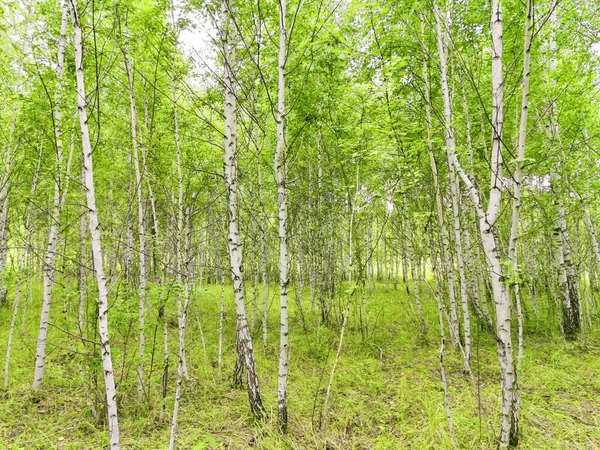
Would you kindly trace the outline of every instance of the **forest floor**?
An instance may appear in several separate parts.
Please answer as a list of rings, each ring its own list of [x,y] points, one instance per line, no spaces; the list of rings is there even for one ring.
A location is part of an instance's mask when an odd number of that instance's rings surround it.
[[[232,386],[231,375],[234,363],[234,314],[228,314],[225,320],[223,365],[219,372],[217,362],[220,286],[210,286],[197,294],[209,361],[205,363],[193,306],[187,332],[190,339],[188,365],[191,378],[184,388],[177,430],[178,449],[252,448],[273,449],[452,449],[452,444],[445,410],[438,355],[440,344],[437,310],[431,297],[423,299],[429,333],[428,343],[421,339],[415,311],[403,290],[381,285],[368,299],[368,328],[361,331],[358,316],[352,312],[335,378],[326,427],[319,431],[318,423],[339,337],[339,329],[318,326],[317,314],[311,312],[306,293],[302,316],[295,303],[291,309],[289,397],[289,432],[283,437],[275,427],[278,350],[278,310],[273,288],[270,293],[269,345],[264,349],[258,313],[253,334],[262,394],[269,415],[265,424],[252,421],[245,391]],[[93,364],[72,352],[72,341],[56,327],[50,327],[46,377],[40,392],[31,391],[39,311],[29,302],[24,332],[17,326],[10,369],[10,390],[0,392],[0,449],[108,449],[104,412],[93,418],[79,377],[78,360],[88,369]],[[600,449],[600,334],[597,329],[575,343],[565,343],[558,333],[539,326],[533,315],[528,319],[523,364],[519,374],[521,397],[521,449]],[[175,318],[170,319],[171,368],[165,421],[160,421],[160,378],[162,370],[162,325],[155,331],[157,296],[153,291],[153,308],[148,315],[146,375],[149,371],[155,332],[156,346],[152,371],[151,408],[137,404],[135,371],[137,347],[137,300],[122,301],[110,311],[109,320],[113,329],[112,348],[118,384],[121,438],[123,449],[167,449],[176,372],[177,327]],[[498,367],[494,338],[473,325],[473,381],[463,373],[461,355],[447,343],[444,362],[450,389],[450,404],[458,444],[461,449],[493,449],[498,430],[500,398]],[[10,321],[10,310],[0,309],[0,351],[4,357]],[[54,303],[51,317],[65,326],[61,300]],[[77,296],[75,289],[59,288],[54,298]],[[232,294],[228,288],[226,298],[228,312],[233,310]],[[102,380],[98,377],[98,403],[102,403]],[[74,324],[75,306],[68,310]],[[548,312],[538,323],[547,322]]]

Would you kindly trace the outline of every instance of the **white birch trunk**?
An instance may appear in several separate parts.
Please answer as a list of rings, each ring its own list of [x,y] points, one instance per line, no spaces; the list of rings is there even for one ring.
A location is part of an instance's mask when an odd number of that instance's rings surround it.
[[[13,149],[13,139],[16,126],[19,96],[22,88],[22,78],[23,64],[20,62],[17,69],[17,74],[15,86],[15,100],[12,108],[11,121],[9,131],[8,140],[5,152],[6,158],[4,172],[1,182],[0,193],[0,304],[6,303],[6,286],[4,280],[4,273],[7,260],[7,236],[8,220],[9,198],[9,192],[12,162],[16,147]],[[21,53],[19,54],[24,55],[24,49],[26,39],[22,37]]]
[[[127,283],[127,290],[129,287],[133,282],[133,273],[132,269],[133,265],[134,248],[133,227],[129,212],[127,215],[126,224],[127,229],[126,236],[126,240],[124,256],[124,277]],[[132,182],[133,181],[129,180],[128,187],[128,191],[127,198],[131,200],[132,194]],[[131,165],[131,158],[128,158],[128,165]]]
[[[180,144],[179,125],[175,82],[173,79],[173,100],[174,114],[175,132],[176,154],[177,167],[178,187],[177,214],[176,237],[176,276],[178,287],[181,288],[182,284],[182,275],[183,267],[182,263],[183,233],[183,183],[182,164]],[[181,289],[178,289],[178,312],[181,335],[181,327],[186,325],[180,319],[186,315],[181,296]],[[189,379],[185,352],[184,351],[182,362],[182,373],[186,380]]]
[[[84,336],[85,320],[85,310],[87,294],[87,281],[86,283],[87,271],[86,269],[87,265],[86,232],[87,226],[87,209],[84,205],[80,213],[79,228],[79,265],[78,269],[79,301],[77,318],[78,332],[80,336]],[[83,364],[79,360],[78,365],[81,381],[84,388],[85,395],[93,415],[95,418],[98,414],[95,403],[91,395],[87,386]],[[84,182],[84,173],[82,169],[81,178],[82,186]],[[66,318],[66,298],[63,306],[64,312]],[[71,153],[74,146],[72,144]],[[67,174],[69,173],[69,169],[67,169]]]
[[[278,69],[277,143],[277,149],[275,154],[274,163],[276,176],[278,197],[278,224],[279,246],[279,274],[280,296],[280,340],[277,399],[278,409],[278,419],[279,427],[285,432],[287,428],[287,385],[288,363],[288,301],[289,263],[287,225],[286,170],[285,115],[285,72],[287,39],[286,24],[286,0],[280,0],[279,29],[280,37],[279,46]]]
[[[80,23],[75,0],[69,0],[74,31],[75,63],[77,87],[77,97],[82,143],[83,156],[84,186],[86,192],[90,235],[91,239],[92,253],[98,288],[98,308],[99,332],[104,379],[105,383],[109,433],[110,433],[110,448],[114,450],[120,448],[120,441],[116,393],[109,337],[108,318],[108,295],[104,270],[100,230],[95,195],[93,173],[92,150],[89,133],[87,114],[87,105],[84,81],[82,29]]]
[[[179,361],[177,375],[176,388],[169,446],[169,450],[175,449],[175,438],[177,426],[177,422],[181,396],[181,392],[184,376],[185,378],[185,331],[187,318],[187,314],[189,307],[189,264],[190,260],[189,255],[189,234],[190,230],[189,219],[189,207],[186,212],[184,236],[184,244],[183,255],[178,256],[186,258],[182,268],[184,272],[182,275],[178,270],[178,277],[183,277],[183,303],[181,312],[179,316]]]
[[[234,27],[230,26],[231,7],[226,0],[222,0],[221,5],[222,18],[221,31],[222,48],[224,61],[224,87],[225,91],[224,108],[224,138],[224,176],[227,199],[228,237],[228,246],[236,312],[237,348],[241,355],[246,371],[247,387],[251,411],[254,416],[261,419],[266,415],[262,402],[255,362],[251,335],[248,327],[244,297],[243,282],[243,262],[242,243],[238,225],[237,196],[237,114],[236,81],[234,72],[235,62],[235,43],[231,35]]]
[[[57,77],[57,83],[54,108],[54,127],[56,151],[56,170],[53,205],[44,267],[42,307],[38,337],[36,347],[36,358],[33,385],[34,390],[39,388],[44,376],[48,323],[49,319],[52,291],[55,281],[55,266],[60,224],[62,179],[63,142],[62,137],[62,114],[61,110],[62,104],[63,76],[65,53],[65,47],[68,17],[67,0],[61,2],[62,15],[61,26],[58,48],[57,67],[56,71]]]
[[[219,320],[219,328],[218,351],[218,366],[219,372],[221,369],[222,360],[223,336],[223,328],[225,309],[225,274],[223,270],[220,277],[221,291],[220,307]]]
[[[557,245],[557,261],[559,273],[559,281],[562,312],[562,329],[567,339],[574,340],[581,327],[580,316],[579,280],[571,256],[570,241],[565,217],[563,196],[565,186],[568,182],[562,182],[567,178],[561,175],[562,160],[565,152],[560,148],[560,158],[556,165],[556,177],[551,174],[552,184],[556,180],[557,189],[555,195],[558,208],[558,217],[554,232]],[[558,26],[558,18],[557,14],[558,0],[552,4],[552,11],[550,17],[550,25],[551,29],[549,46],[550,52],[550,72],[552,76],[552,84],[556,85],[555,73],[557,66],[557,45],[555,37],[555,31]],[[551,103],[550,115],[551,125],[549,132],[550,141],[560,143],[560,132],[558,120],[558,113],[557,100],[553,99]]]
[[[454,347],[458,347],[460,343],[458,321],[456,306],[455,279],[455,274],[452,260],[449,254],[450,245],[445,223],[443,207],[443,202],[437,167],[434,154],[432,136],[431,104],[429,90],[427,61],[427,57],[425,56],[423,62],[423,72],[425,99],[428,149],[429,160],[434,182],[438,221],[442,243],[442,257],[443,269],[447,277],[448,289],[450,304],[450,313],[449,330],[451,341]],[[424,19],[421,17],[421,24],[422,32],[424,35]],[[428,49],[424,49],[426,54]]]
[[[260,267],[262,286],[262,295],[263,299],[262,312],[262,328],[263,346],[266,347],[268,342],[268,324],[267,320],[268,310],[268,291],[267,268],[267,228],[268,224],[263,201],[262,184],[261,157],[260,150],[259,148],[258,157],[258,165],[257,169],[258,183],[259,207],[260,219]]]
[[[31,275],[24,273],[25,268],[32,244],[31,237],[32,233],[30,221],[31,217],[30,203],[28,202],[26,208],[24,228],[23,245],[21,257],[18,267],[16,288],[15,291],[15,297],[13,303],[13,311],[9,333],[4,371],[4,387],[8,390],[10,360],[13,336],[22,292],[23,278]],[[40,158],[32,180],[32,184],[30,192],[30,198],[33,198],[37,187],[37,183],[41,162]]]
[[[437,5],[437,0],[434,4],[436,21],[437,37],[437,43],[440,60],[441,84],[444,103],[445,135],[446,149],[448,158],[449,174],[449,179],[452,202],[452,209],[454,222],[455,244],[459,277],[459,284],[463,316],[464,338],[464,368],[467,373],[471,373],[470,363],[471,349],[470,321],[467,295],[466,290],[466,282],[462,244],[458,182],[456,179],[456,172],[452,164],[450,155],[455,151],[455,143],[452,112],[452,106],[450,96],[450,89],[447,76],[447,56],[446,47],[448,38],[446,28],[449,26],[444,14],[443,25]]]
[[[449,156],[458,174],[467,187],[477,213],[481,237],[493,291],[496,313],[496,336],[501,379],[502,407],[499,448],[507,448],[518,444],[518,415],[519,397],[516,368],[514,363],[511,333],[511,314],[510,301],[507,290],[494,230],[500,212],[502,173],[503,82],[502,65],[502,8],[499,0],[493,0],[491,25],[492,31],[492,143],[490,192],[487,211],[484,211],[478,190],[472,181],[462,168],[454,152]]]
[[[522,97],[517,158],[514,176],[515,188],[514,186],[511,226],[508,254],[508,258],[511,263],[512,276],[513,280],[512,286],[515,298],[517,308],[518,328],[518,349],[517,366],[521,367],[523,347],[523,317],[520,290],[520,282],[518,279],[518,255],[517,246],[519,221],[521,202],[521,190],[523,177],[522,170],[525,154],[525,147],[527,131],[529,87],[530,55],[531,45],[533,30],[533,0],[527,0],[527,7],[525,27],[522,88]]]
[[[561,201],[559,201],[558,212],[558,218],[554,233],[557,245],[557,262],[559,274],[559,285],[563,319],[562,324],[565,337],[569,340],[573,340],[581,329],[580,312],[580,298],[577,274],[572,261],[569,236],[566,223],[564,208]]]
[[[146,274],[146,242],[144,216],[144,206],[142,173],[140,167],[140,153],[138,149],[139,143],[137,130],[138,126],[138,117],[134,92],[134,87],[133,66],[129,57],[129,33],[127,21],[125,19],[124,29],[126,42],[123,52],[125,68],[127,74],[130,109],[130,121],[132,144],[132,157],[134,168],[136,183],[135,189],[137,200],[137,209],[139,249],[139,282],[138,286],[139,308],[139,323],[138,327],[139,335],[139,349],[137,375],[137,386],[138,400],[143,401],[143,379],[144,367],[145,335],[144,331],[145,321],[145,308],[147,277]]]

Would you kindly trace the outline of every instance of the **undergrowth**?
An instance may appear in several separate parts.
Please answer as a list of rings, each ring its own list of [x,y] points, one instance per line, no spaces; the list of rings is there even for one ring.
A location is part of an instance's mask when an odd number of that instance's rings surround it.
[[[319,429],[325,392],[339,337],[339,328],[321,324],[305,293],[301,315],[296,302],[291,300],[289,396],[289,431],[282,436],[275,425],[278,348],[278,308],[274,288],[269,294],[269,346],[262,346],[261,315],[256,312],[253,335],[263,399],[269,415],[265,423],[256,423],[250,416],[246,392],[231,385],[231,376],[235,361],[233,300],[231,290],[227,288],[223,363],[219,369],[217,362],[220,286],[213,286],[195,291],[206,342],[205,362],[193,305],[187,331],[189,381],[185,383],[178,423],[177,448],[198,450],[222,448],[301,449],[452,449],[452,444],[444,406],[438,354],[440,342],[435,303],[429,296],[423,300],[429,338],[421,339],[416,313],[405,292],[380,285],[367,300],[368,318],[366,325],[359,326],[358,306],[352,310],[333,389],[326,427]],[[39,310],[40,286],[36,286],[27,306],[26,326],[21,331],[19,315],[10,367],[10,388],[0,392],[0,447],[8,449],[108,449],[108,437],[102,405],[102,380],[97,356],[93,356],[91,346],[75,342],[78,353],[73,353],[73,339],[55,326],[50,326],[46,376],[40,392],[31,391]],[[520,449],[600,449],[600,338],[590,332],[575,343],[565,343],[557,333],[537,327],[525,337],[524,363],[519,372],[521,433]],[[151,377],[149,401],[139,404],[136,393],[137,299],[128,290],[115,291],[109,317],[118,394],[122,449],[162,449],[168,446],[176,369],[177,337],[175,290],[153,287],[147,320],[145,374]],[[498,366],[493,336],[473,326],[473,379],[464,374],[460,352],[446,344],[445,367],[450,387],[450,402],[457,441],[462,449],[494,449],[499,422],[500,396]],[[160,378],[162,371],[162,326],[155,328],[157,312],[167,292],[171,356],[170,376],[165,419],[160,421]],[[76,292],[72,287],[57,288],[50,321],[75,334]],[[0,309],[0,347],[4,355],[12,311]],[[92,415],[79,374],[79,361],[86,372],[86,382],[99,409],[97,416]],[[93,334],[94,300],[89,296],[87,332]],[[62,315],[62,298],[68,298],[67,318]],[[333,311],[332,322],[338,322],[341,308]],[[252,291],[247,295],[250,319]],[[256,303],[263,302],[260,291]]]

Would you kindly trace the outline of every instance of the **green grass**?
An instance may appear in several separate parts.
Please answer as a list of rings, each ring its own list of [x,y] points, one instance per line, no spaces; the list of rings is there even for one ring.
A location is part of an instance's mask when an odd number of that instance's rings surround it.
[[[424,298],[430,342],[422,342],[414,309],[403,290],[387,290],[383,285],[368,299],[369,327],[361,332],[357,315],[352,311],[332,394],[326,429],[320,432],[317,425],[340,331],[318,325],[317,315],[312,313],[305,294],[303,325],[292,297],[290,334],[291,352],[289,383],[289,433],[284,437],[275,430],[278,350],[278,321],[277,298],[270,292],[269,347],[263,348],[258,314],[253,335],[263,398],[269,417],[265,423],[255,423],[250,416],[246,391],[234,388],[229,381],[234,362],[234,322],[232,293],[227,289],[227,312],[224,336],[224,359],[221,371],[216,367],[220,287],[212,286],[198,294],[209,362],[204,361],[193,308],[188,324],[190,382],[185,384],[178,424],[178,449],[244,448],[283,449],[452,449],[444,407],[438,360],[439,340],[436,309],[432,298]],[[46,377],[40,392],[32,392],[31,387],[41,294],[37,285],[33,300],[29,299],[25,331],[16,330],[8,391],[0,391],[0,449],[107,449],[108,440],[104,415],[92,417],[80,380],[76,362],[83,361],[90,380],[90,359],[72,354],[70,340],[56,328],[50,327]],[[579,342],[566,344],[558,335],[547,330],[526,335],[524,360],[519,379],[521,394],[521,449],[600,449],[600,342],[597,334]],[[150,409],[136,401],[137,299],[121,288],[110,314],[114,363],[118,387],[122,449],[164,449],[168,444],[176,368],[177,334],[174,298],[169,302],[171,363],[166,421],[158,421],[160,407],[159,388],[162,359],[162,326],[157,331]],[[460,355],[447,344],[445,359],[454,425],[461,449],[493,449],[498,430],[500,399],[498,367],[494,338],[474,328],[472,366],[478,390],[463,373]],[[77,292],[72,288],[57,288],[50,321],[74,331]],[[147,316],[146,376],[150,366],[158,290],[152,289],[152,308]],[[4,358],[11,312],[6,308],[0,310],[0,349]],[[70,305],[68,323],[62,316],[62,298],[66,295]],[[98,372],[100,404],[103,383]],[[89,301],[90,318],[95,303]]]

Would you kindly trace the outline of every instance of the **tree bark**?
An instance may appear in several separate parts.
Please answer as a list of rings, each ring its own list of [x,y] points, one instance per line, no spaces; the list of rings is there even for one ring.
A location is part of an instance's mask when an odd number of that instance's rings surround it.
[[[455,143],[450,90],[447,74],[447,31],[448,23],[444,16],[443,25],[436,0],[434,7],[436,22],[438,51],[440,60],[441,83],[444,103],[445,135],[446,148],[448,160],[450,189],[452,201],[452,208],[454,223],[455,244],[459,278],[459,284],[463,316],[464,338],[464,368],[467,373],[471,373],[470,363],[471,347],[470,320],[466,287],[465,267],[462,244],[458,182],[456,178],[456,171],[452,164],[450,155],[455,151]]]
[[[138,396],[138,400],[143,401],[143,384],[145,341],[145,335],[144,331],[145,321],[145,308],[147,277],[146,274],[146,238],[145,234],[143,184],[142,173],[140,169],[140,153],[138,149],[139,142],[137,130],[138,126],[138,117],[135,99],[134,88],[133,66],[130,60],[129,53],[129,31],[126,17],[124,27],[126,43],[123,52],[124,63],[127,75],[130,110],[130,120],[132,144],[132,157],[134,168],[136,184],[135,188],[137,200],[137,209],[139,249],[138,253],[139,263],[139,281],[138,286],[139,308],[139,323],[138,327],[139,335],[139,358],[137,372],[138,384],[137,388]]]
[[[518,255],[517,246],[519,222],[521,202],[521,190],[523,177],[522,170],[525,154],[525,147],[527,131],[529,87],[530,56],[531,44],[533,32],[533,0],[527,0],[527,7],[525,27],[523,66],[522,97],[517,158],[514,176],[515,188],[514,186],[511,226],[508,254],[512,272],[512,286],[515,298],[517,308],[518,328],[518,349],[517,366],[521,367],[523,347],[523,317],[520,290],[520,284],[518,266]]]
[[[551,175],[551,181],[555,190],[555,197],[557,205],[557,218],[554,232],[557,248],[556,259],[558,270],[559,293],[562,310],[562,329],[567,340],[574,340],[581,327],[580,314],[580,304],[579,281],[571,256],[571,245],[566,222],[563,197],[565,188],[568,184],[568,179],[562,175],[562,159],[564,159],[564,152],[560,148],[559,160],[556,164],[555,175]],[[552,85],[556,84],[555,74],[557,66],[557,45],[555,35],[555,31],[558,25],[558,18],[557,14],[558,0],[553,3],[550,18],[551,31],[549,44],[550,56],[550,73],[552,77]],[[560,146],[560,130],[558,120],[558,114],[557,99],[553,98],[550,105],[550,115],[551,125],[549,131],[549,137],[552,143],[558,142]]]
[[[6,287],[4,277],[4,273],[7,260],[8,245],[7,241],[8,221],[9,197],[12,162],[17,147],[13,148],[13,142],[18,114],[18,98],[22,88],[22,81],[23,63],[19,62],[17,70],[17,74],[15,86],[15,100],[13,104],[7,144],[5,152],[6,157],[4,174],[1,181],[0,194],[0,305],[6,304]],[[26,39],[22,37],[21,54],[23,56]]]
[[[494,230],[500,212],[502,189],[502,171],[503,99],[502,46],[502,8],[500,0],[493,0],[491,21],[492,37],[492,148],[489,198],[487,212],[483,208],[479,193],[475,185],[462,168],[454,151],[449,156],[460,178],[467,188],[477,213],[481,238],[491,282],[496,312],[496,336],[501,379],[502,409],[499,443],[500,448],[518,445],[518,415],[519,397],[516,368],[514,362],[511,332],[511,308]]]
[[[288,296],[289,274],[289,263],[287,225],[288,216],[287,209],[286,182],[286,154],[285,131],[285,74],[287,37],[286,26],[286,0],[279,0],[280,11],[279,18],[279,31],[280,35],[278,63],[278,95],[277,118],[277,148],[274,159],[274,167],[276,175],[278,198],[278,225],[279,247],[279,274],[280,296],[280,340],[277,399],[278,409],[278,423],[280,428],[284,433],[287,429],[287,385],[288,363]]]
[[[15,296],[13,304],[13,311],[8,339],[7,348],[4,371],[4,387],[8,390],[10,360],[14,330],[18,313],[19,304],[21,299],[23,279],[32,275],[24,273],[28,257],[32,246],[31,237],[32,233],[31,224],[31,212],[29,201],[26,206],[23,241],[23,246],[21,256],[18,267],[16,288],[15,289]],[[30,198],[33,198],[37,188],[38,177],[42,160],[40,152],[40,157],[33,176],[30,194]]]
[[[68,8],[65,0],[61,4],[62,13],[60,34],[58,48],[57,67],[56,71],[57,82],[54,106],[54,126],[56,158],[56,172],[52,213],[50,218],[51,222],[44,265],[43,292],[42,307],[39,330],[36,348],[36,357],[33,388],[37,389],[40,385],[44,376],[46,349],[48,325],[52,292],[55,281],[55,265],[59,234],[61,206],[63,148],[62,131],[62,114],[61,110],[63,85],[63,77],[65,53],[65,47],[68,17]]]
[[[120,448],[120,441],[116,392],[110,345],[108,322],[108,294],[103,259],[100,228],[96,204],[93,174],[92,148],[90,141],[87,113],[87,105],[84,81],[82,29],[80,23],[75,0],[69,0],[74,31],[75,62],[77,87],[77,97],[82,143],[83,157],[84,187],[86,194],[93,260],[98,289],[98,321],[102,363],[105,384],[109,431],[110,435],[110,448],[115,450]]]
[[[224,109],[224,178],[227,197],[228,239],[228,247],[236,311],[237,351],[241,353],[246,371],[247,387],[251,412],[258,419],[264,418],[266,414],[262,401],[256,368],[252,340],[247,321],[243,284],[243,262],[242,243],[238,225],[237,174],[237,93],[236,80],[234,72],[235,62],[235,41],[231,36],[233,28],[230,24],[232,12],[231,2],[221,0],[221,39],[224,63],[224,88],[225,92]]]
[[[442,243],[442,250],[441,252],[443,267],[447,279],[450,304],[449,334],[454,348],[458,347],[460,342],[457,312],[456,307],[455,278],[454,266],[450,254],[450,245],[445,223],[443,205],[443,201],[437,166],[434,153],[432,137],[431,102],[430,98],[428,76],[427,57],[424,56],[423,65],[423,72],[426,116],[428,151],[430,165],[432,172],[434,184],[438,219]],[[421,22],[422,34],[424,34],[424,18],[421,18]],[[427,55],[427,49],[424,47],[424,54]]]
[[[182,386],[185,375],[184,371],[185,353],[185,331],[189,306],[189,277],[190,273],[189,268],[190,261],[189,252],[190,215],[190,214],[188,207],[185,216],[185,225],[183,241],[184,241],[184,246],[181,257],[186,258],[182,268],[183,272],[182,274],[178,272],[178,276],[183,278],[183,303],[179,318],[179,361],[177,375],[176,388],[169,446],[169,450],[175,449],[175,439]]]

